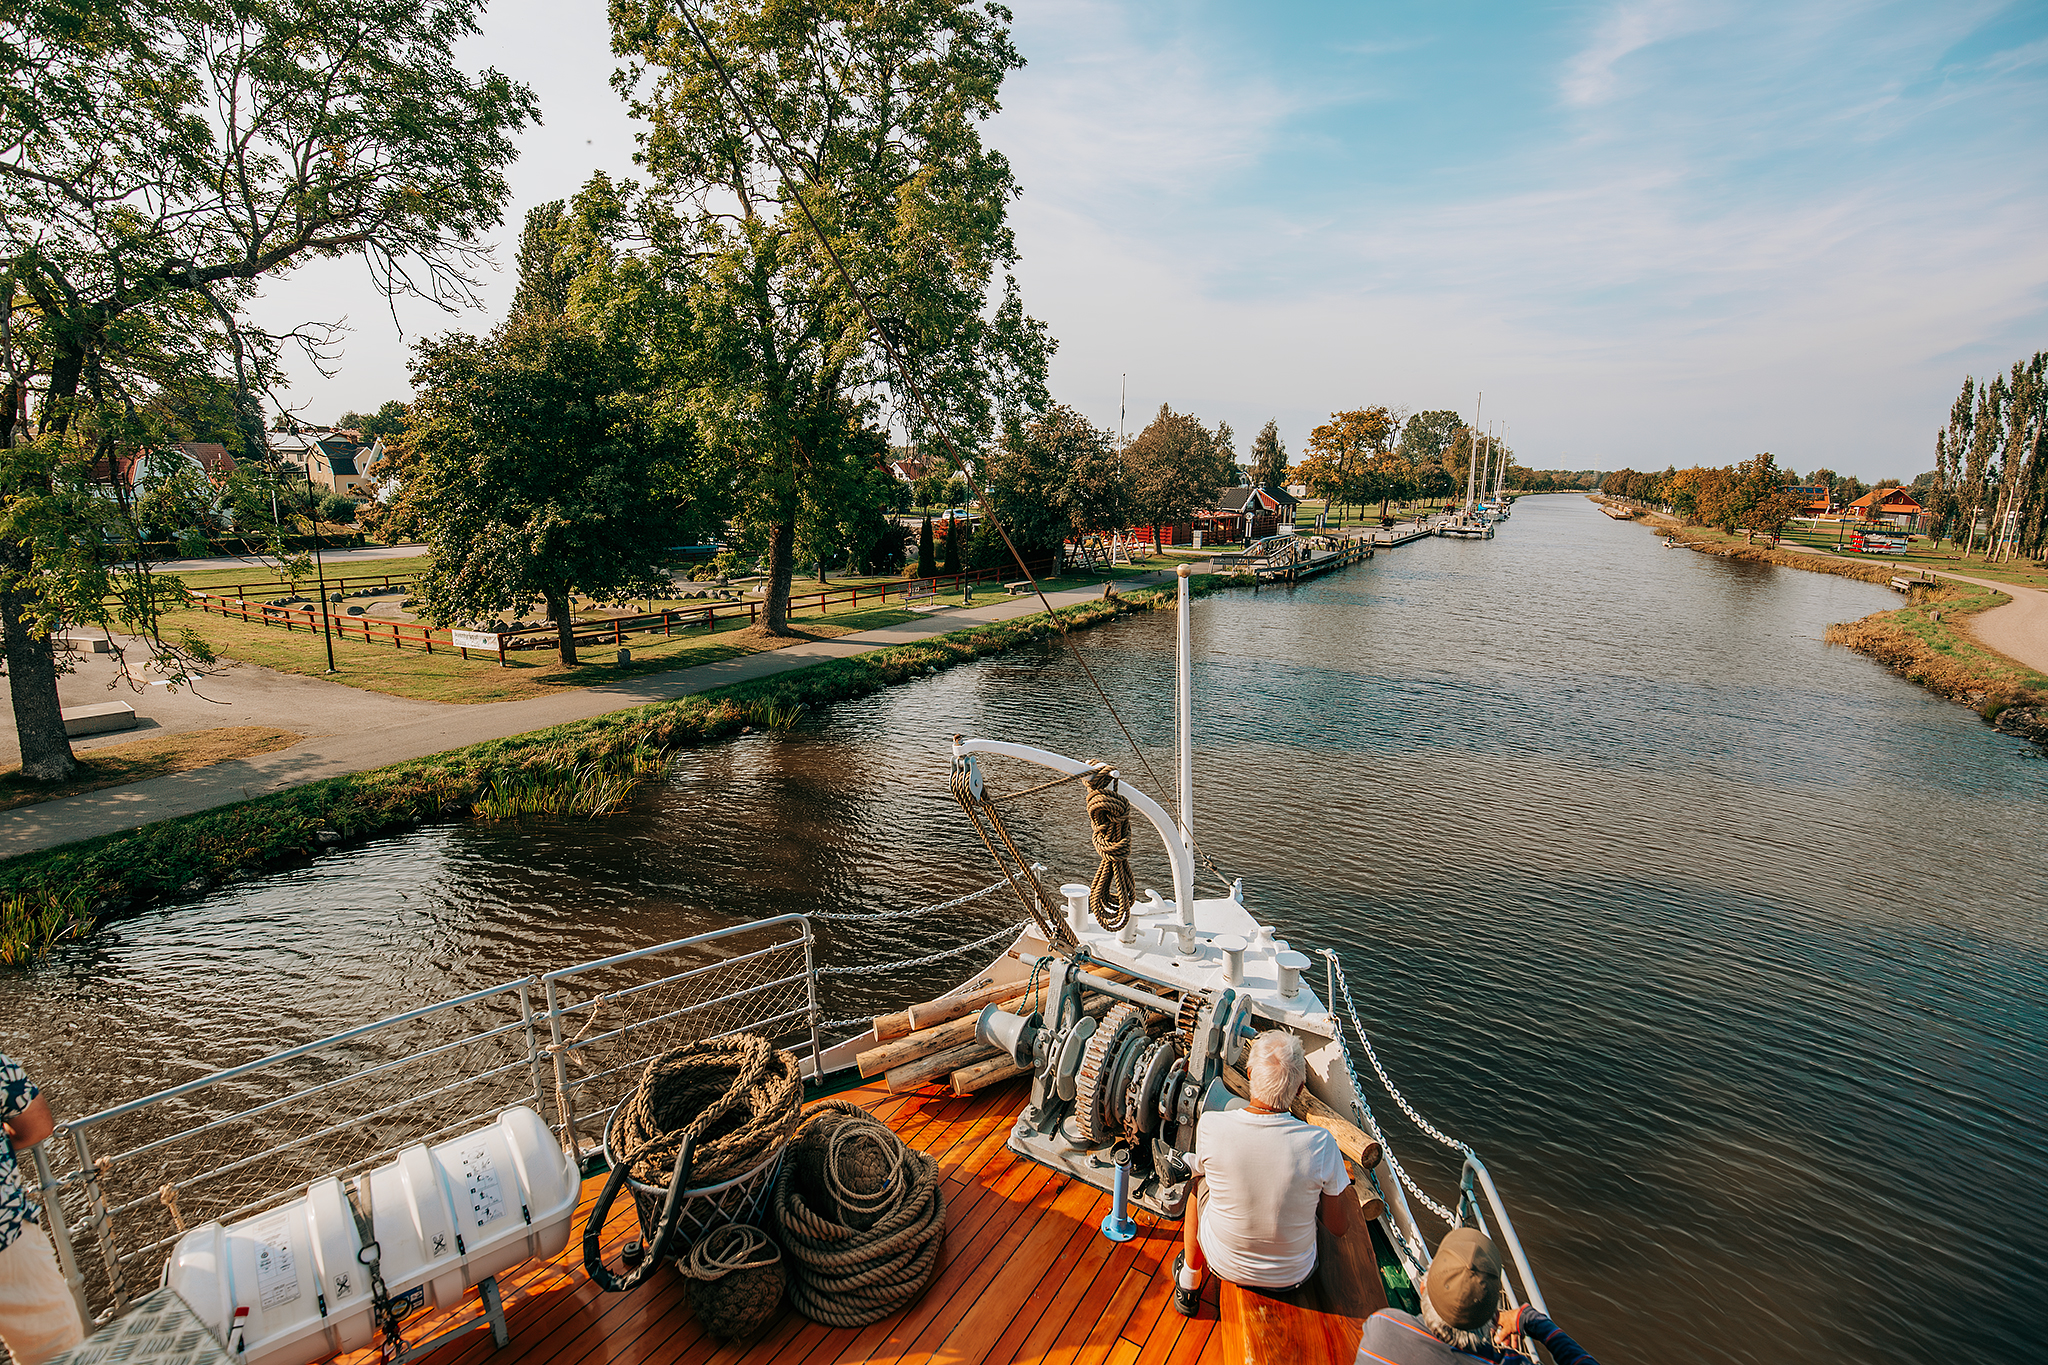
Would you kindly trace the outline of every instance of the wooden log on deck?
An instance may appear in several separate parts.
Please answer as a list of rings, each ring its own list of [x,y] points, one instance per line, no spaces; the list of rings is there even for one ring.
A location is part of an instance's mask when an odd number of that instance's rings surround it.
[[[943,1077],[950,1077],[951,1072],[1003,1055],[1000,1050],[973,1037],[972,1020],[966,1020],[970,1026],[968,1041],[890,1070],[885,1075],[885,1082],[890,1093],[902,1093]]]
[[[978,1013],[919,1031],[857,1054],[856,1062],[860,1075],[865,1078],[876,1076],[940,1051],[954,1047],[974,1037]]]
[[[1030,1074],[1032,1069],[1029,1065],[1020,1065],[1013,1062],[1008,1055],[1000,1053],[995,1057],[953,1072],[951,1076],[952,1093],[957,1097],[965,1097],[985,1088],[1016,1077]]]
[[[906,1012],[912,1031],[920,1030],[970,1014],[978,1014],[986,1004],[1007,1002],[1026,993],[1029,981],[1016,981],[1011,983],[991,984],[978,989],[913,1006]]]
[[[1296,1117],[1329,1131],[1337,1139],[1341,1153],[1362,1168],[1371,1169],[1380,1165],[1381,1150],[1378,1142],[1303,1087],[1292,1110]],[[1249,1098],[1248,1080],[1242,1072],[1225,1065],[1220,1071],[1226,1087],[1239,1096]]]

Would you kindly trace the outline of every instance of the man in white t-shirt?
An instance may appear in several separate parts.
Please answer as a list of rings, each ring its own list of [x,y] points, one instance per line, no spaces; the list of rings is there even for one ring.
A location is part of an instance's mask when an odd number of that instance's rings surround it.
[[[1247,1059],[1248,1105],[1242,1109],[1208,1113],[1200,1119],[1192,1163],[1194,1178],[1184,1222],[1184,1248],[1176,1263],[1175,1307],[1187,1316],[1196,1314],[1205,1270],[1245,1287],[1284,1292],[1304,1282],[1316,1270],[1316,1216],[1335,1238],[1345,1235],[1349,1175],[1333,1135],[1296,1118],[1288,1111],[1306,1082],[1306,1063],[1299,1037],[1283,1028],[1263,1032],[1252,1042]]]

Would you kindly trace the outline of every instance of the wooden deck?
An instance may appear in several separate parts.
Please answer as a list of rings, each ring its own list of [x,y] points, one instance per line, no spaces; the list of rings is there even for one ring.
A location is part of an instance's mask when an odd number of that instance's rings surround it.
[[[1100,1236],[1108,1196],[1010,1152],[1005,1140],[1027,1087],[1021,1079],[961,1100],[944,1094],[888,1095],[877,1083],[843,1095],[881,1117],[908,1143],[940,1158],[946,1174],[947,1236],[940,1268],[921,1298],[866,1329],[836,1329],[815,1325],[788,1309],[758,1337],[722,1346],[705,1335],[692,1316],[676,1273],[665,1268],[634,1292],[609,1296],[591,1285],[581,1264],[581,1227],[603,1179],[586,1180],[570,1246],[554,1261],[525,1265],[501,1279],[512,1342],[495,1353],[488,1330],[475,1331],[432,1354],[432,1365],[509,1365],[521,1361],[582,1365],[855,1365],[859,1362],[1048,1362],[1052,1365],[1215,1365],[1222,1359],[1215,1280],[1210,1280],[1199,1317],[1184,1319],[1171,1306],[1172,1271],[1181,1228],[1133,1207],[1139,1236],[1119,1245]],[[620,1199],[605,1227],[607,1262],[618,1268],[618,1247],[639,1233],[630,1201]],[[435,1314],[409,1322],[408,1340],[424,1340],[451,1325],[457,1315]],[[337,1365],[375,1365],[375,1350],[337,1358]]]

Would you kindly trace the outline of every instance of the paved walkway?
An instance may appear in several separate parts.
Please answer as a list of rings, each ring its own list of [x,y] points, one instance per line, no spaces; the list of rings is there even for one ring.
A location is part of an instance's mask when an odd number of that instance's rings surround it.
[[[271,723],[303,731],[314,716],[323,731],[284,751],[0,812],[0,859],[143,825],[346,773],[373,769],[462,747],[790,671],[826,659],[847,657],[1041,611],[1037,598],[1020,596],[970,608],[943,609],[895,625],[556,695],[502,703],[444,704],[387,697],[336,684],[243,665],[237,669],[236,702],[228,708],[183,694],[163,699],[203,715],[210,725]],[[1056,607],[1100,598],[1100,585],[1050,595]],[[1117,582],[1119,591],[1170,581],[1170,570]],[[250,684],[246,698],[240,694],[243,678]],[[132,731],[109,740],[137,738]]]

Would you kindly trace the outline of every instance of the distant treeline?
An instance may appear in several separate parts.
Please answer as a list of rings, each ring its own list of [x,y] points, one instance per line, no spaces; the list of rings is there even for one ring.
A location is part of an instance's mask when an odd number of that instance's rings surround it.
[[[1910,488],[1924,510],[1922,529],[1936,539],[1952,539],[1968,554],[1980,551],[1991,559],[2048,555],[2048,352],[2040,352],[1987,381],[1966,377],[1946,424],[1936,432],[1936,468],[1917,476]],[[1882,479],[1872,486],[1822,467],[1803,480],[1766,453],[1733,467],[1668,468],[1660,473],[1623,469],[1603,475],[1597,487],[1608,495],[1667,507],[1691,520],[1732,530],[1739,526],[1775,534],[1808,503],[1820,500],[1812,490],[1823,491],[1832,507],[1842,509],[1871,492],[1903,485],[1899,479]]]

